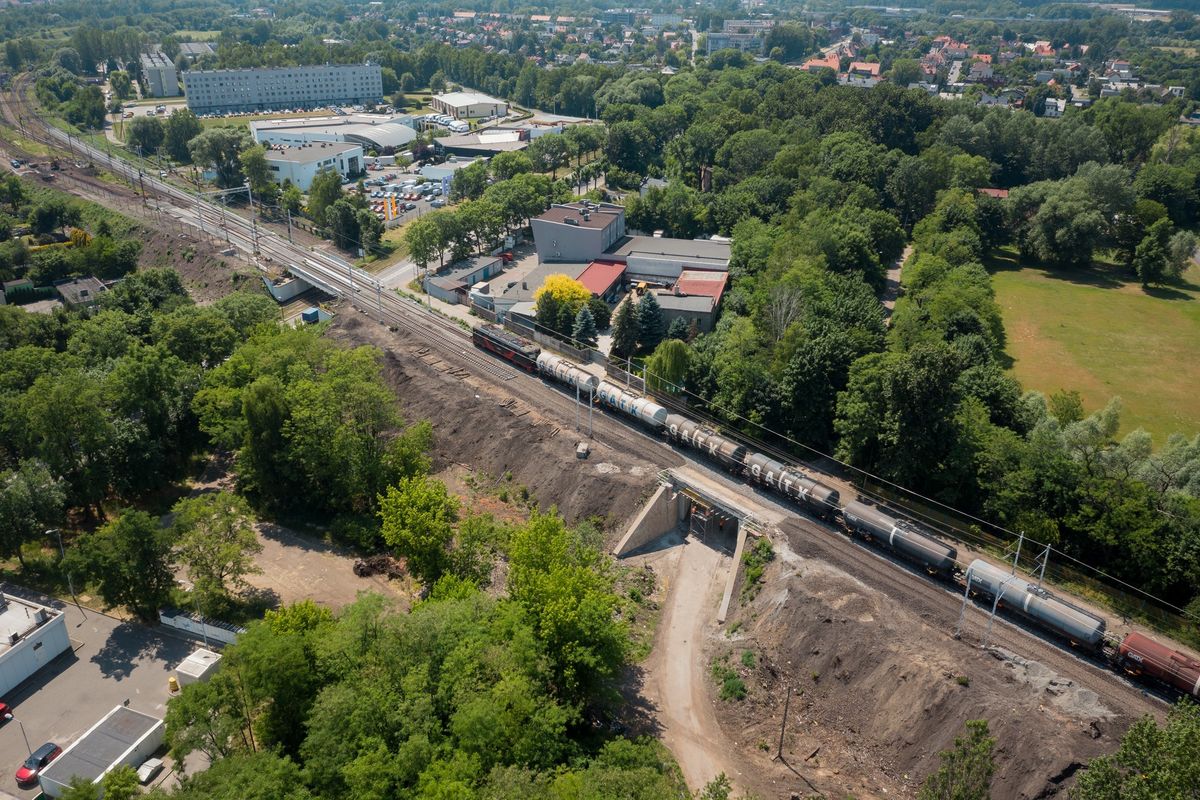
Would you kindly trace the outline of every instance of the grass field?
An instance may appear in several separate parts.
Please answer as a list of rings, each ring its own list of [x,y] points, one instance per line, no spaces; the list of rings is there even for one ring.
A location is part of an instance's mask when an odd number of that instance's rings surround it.
[[[1114,394],[1123,400],[1122,433],[1141,427],[1153,434],[1156,447],[1162,445],[1170,433],[1179,432],[1192,436],[1200,432],[1200,269],[1194,265],[1181,286],[1146,290],[1113,267],[1100,263],[1087,270],[1053,271],[1019,264],[1014,253],[1000,252],[989,264],[1007,332],[1007,351],[1013,361],[1012,371],[1025,387],[1049,393],[1064,389],[1078,390],[1089,412],[1103,406]]]

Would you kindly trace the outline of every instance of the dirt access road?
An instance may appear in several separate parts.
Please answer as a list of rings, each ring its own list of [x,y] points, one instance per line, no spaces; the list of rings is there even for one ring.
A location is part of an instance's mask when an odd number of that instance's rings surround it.
[[[682,540],[678,534],[670,534],[658,543],[663,549],[629,559],[630,563],[650,564],[660,579],[660,590],[667,597],[651,654],[643,666],[648,678],[643,688],[645,697],[655,711],[663,742],[677,759],[688,786],[697,790],[723,771],[739,790],[749,788],[731,753],[736,745],[722,738],[707,674],[709,639],[715,629],[715,619],[731,557],[690,537]]]

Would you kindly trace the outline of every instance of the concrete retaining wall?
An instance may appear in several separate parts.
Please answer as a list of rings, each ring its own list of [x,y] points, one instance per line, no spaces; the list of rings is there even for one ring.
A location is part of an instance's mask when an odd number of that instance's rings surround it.
[[[614,556],[621,557],[651,542],[661,536],[675,529],[682,521],[686,520],[690,506],[690,499],[674,490],[671,486],[664,484],[659,486],[655,493],[633,521],[622,539],[613,551]]]

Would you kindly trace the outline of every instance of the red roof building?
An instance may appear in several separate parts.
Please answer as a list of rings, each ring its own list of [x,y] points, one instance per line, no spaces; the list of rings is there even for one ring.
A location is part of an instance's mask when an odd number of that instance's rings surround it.
[[[880,74],[881,65],[879,63],[861,62],[854,62],[849,65],[848,74],[878,78]]]
[[[712,297],[715,305],[719,303],[725,289],[728,276],[728,273],[721,271],[699,270],[683,270],[675,285],[674,290],[676,294],[683,295]]]
[[[837,53],[830,53],[822,58],[812,58],[807,61],[801,66],[801,70],[808,72],[812,72],[824,68],[831,69],[836,72],[840,69],[840,61]]]
[[[595,296],[610,302],[614,301],[618,295],[627,265],[625,263],[610,261],[593,261],[579,276],[577,280]]]

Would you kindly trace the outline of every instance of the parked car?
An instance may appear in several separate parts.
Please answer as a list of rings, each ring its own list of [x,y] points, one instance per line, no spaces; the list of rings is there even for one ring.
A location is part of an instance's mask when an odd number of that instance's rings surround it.
[[[155,778],[164,766],[164,762],[158,758],[150,758],[143,763],[137,770],[137,777],[141,785],[146,785]]]
[[[445,200],[439,199],[434,199],[430,204],[432,208],[443,208],[446,204]]]
[[[53,742],[47,742],[34,751],[23,763],[14,774],[18,786],[28,787],[37,783],[39,775],[50,763],[62,753],[62,748]]]
[[[408,202],[405,206],[406,211],[407,210],[413,210],[417,207],[415,203],[413,202]]]

